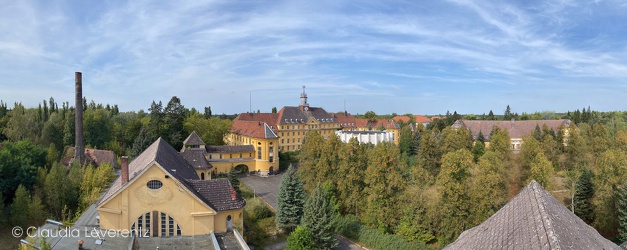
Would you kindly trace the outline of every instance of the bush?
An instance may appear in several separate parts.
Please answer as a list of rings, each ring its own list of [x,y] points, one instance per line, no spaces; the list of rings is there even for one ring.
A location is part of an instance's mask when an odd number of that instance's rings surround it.
[[[272,217],[274,214],[270,208],[264,204],[262,200],[260,198],[256,198],[248,201],[245,210],[248,212],[247,215],[252,221],[256,221],[267,218]]]
[[[353,239],[357,239],[358,237],[358,232],[361,226],[362,226],[360,221],[358,217],[354,215],[350,214],[349,214],[345,216],[339,216],[336,221],[335,225],[335,229],[336,233],[340,234],[346,237]]]
[[[295,231],[288,236],[287,240],[288,244],[286,250],[301,250],[316,249],[312,233],[307,227],[303,226],[298,226]]]
[[[389,249],[393,250],[398,249],[428,249],[428,246],[418,241],[408,242],[402,237],[397,235],[383,233],[376,229],[372,229],[366,226],[362,225],[358,218],[353,215],[346,215],[337,219],[336,228],[336,232],[344,236],[359,242],[371,249]]]

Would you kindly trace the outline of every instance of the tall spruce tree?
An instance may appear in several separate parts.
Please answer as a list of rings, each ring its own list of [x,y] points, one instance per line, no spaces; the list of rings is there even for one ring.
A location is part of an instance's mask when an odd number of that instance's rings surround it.
[[[288,232],[292,232],[300,223],[303,215],[303,211],[306,197],[303,185],[295,169],[291,165],[282,177],[277,198],[277,205],[278,207],[276,215],[276,220],[278,227],[287,231]]]
[[[305,203],[302,225],[310,229],[312,233],[313,240],[315,245],[323,249],[330,249],[338,245],[338,241],[333,234],[334,230],[333,219],[335,216],[335,212],[330,201],[330,195],[323,189],[321,185],[317,185],[310,197],[309,197]]]
[[[573,202],[574,204],[574,213],[580,218],[587,223],[590,224],[593,222],[593,209],[591,200],[594,194],[594,190],[591,181],[591,172],[585,168],[578,180],[576,185],[576,189]]]
[[[230,170],[228,173],[227,177],[231,184],[231,185],[238,194],[241,194],[240,189],[240,181],[236,173],[235,172],[233,167],[232,166]]]
[[[618,230],[621,241],[627,241],[627,182],[626,182],[621,185],[619,192],[618,208],[618,212],[619,226]]]
[[[417,129],[414,133],[412,143],[410,150],[410,155],[416,155],[419,153],[421,141],[421,131]]]

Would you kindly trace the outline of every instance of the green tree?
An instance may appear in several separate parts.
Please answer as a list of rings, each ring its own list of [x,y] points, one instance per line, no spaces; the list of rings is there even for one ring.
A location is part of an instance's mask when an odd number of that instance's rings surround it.
[[[437,176],[440,170],[440,163],[441,153],[440,148],[438,145],[438,139],[439,131],[434,130],[432,131],[427,131],[428,135],[422,136],[421,146],[419,152],[419,164],[425,169],[433,176]]]
[[[164,110],[164,122],[166,126],[166,130],[167,134],[164,138],[176,149],[182,148],[182,143],[184,139],[183,134],[183,130],[185,115],[185,109],[178,97],[173,96],[166,106]]]
[[[377,116],[375,112],[373,111],[368,111],[364,114],[364,118],[368,119],[369,120],[376,120],[377,118]]]
[[[621,241],[627,241],[627,182],[624,182],[621,186],[619,191],[618,208],[619,224],[619,228],[618,230]]]
[[[271,111],[273,113],[277,113],[277,108],[275,107],[273,107]]]
[[[592,173],[585,168],[576,184],[576,190],[573,201],[574,205],[574,213],[580,218],[588,224],[591,224],[594,220],[594,208],[592,203],[592,199],[594,195],[594,191],[593,186],[591,182],[591,177]]]
[[[410,155],[418,155],[419,151],[420,151],[421,139],[421,130],[417,129],[416,130],[413,134],[413,137],[411,146],[410,151]]]
[[[402,154],[406,154],[410,153],[411,147],[412,147],[413,137],[411,129],[409,126],[405,126],[401,129],[399,143],[400,150]]]
[[[339,200],[343,211],[349,213],[359,214],[364,208],[364,191],[365,185],[364,178],[368,164],[367,151],[368,145],[360,144],[356,138],[353,138],[345,145],[341,149],[339,153],[340,162],[338,166],[337,173],[338,178],[334,178]]]
[[[136,157],[147,148],[151,145],[152,141],[149,134],[148,134],[147,130],[142,127],[138,135],[135,139],[132,145],[130,156],[131,158],[135,158]]]
[[[369,226],[378,228],[380,231],[388,232],[397,225],[400,216],[402,211],[398,207],[399,196],[406,189],[405,181],[402,175],[404,168],[403,163],[405,162],[400,160],[400,156],[398,148],[385,143],[381,143],[368,153],[368,163],[365,175],[365,181],[366,186],[364,190],[367,202],[366,211],[362,217],[363,221]]]
[[[492,110],[490,110],[488,116],[487,115],[487,120],[495,120],[495,118],[494,114]]]
[[[228,171],[227,177],[235,191],[239,194],[241,193],[240,188],[240,181],[233,167],[232,166],[229,172]]]
[[[550,190],[553,188],[553,183],[552,179],[554,175],[554,171],[550,161],[545,157],[543,153],[540,153],[535,156],[535,159],[531,162],[529,178],[526,180],[529,182],[532,180],[536,180],[539,184],[545,188],[545,189]]]
[[[593,199],[595,220],[594,225],[602,235],[612,236],[617,234],[617,230],[619,225],[618,220],[618,195],[620,187],[624,182],[627,177],[627,155],[619,150],[611,149],[601,154],[597,159],[595,173],[593,177],[594,191],[594,195]]]
[[[485,144],[479,141],[476,141],[471,151],[473,155],[473,158],[474,162],[478,162],[480,157],[484,155],[485,151],[486,151]]]
[[[336,216],[335,211],[332,206],[329,194],[323,189],[321,185],[318,185],[305,203],[302,221],[302,226],[310,229],[311,231],[314,244],[320,248],[325,249],[330,249],[338,245],[338,242],[333,233],[334,229],[333,220]]]
[[[15,226],[19,226],[23,228],[27,228],[30,219],[28,214],[30,201],[30,195],[27,189],[23,185],[19,185],[15,193],[15,197],[12,204],[10,208],[10,217],[11,224]]]
[[[303,211],[306,195],[301,181],[295,169],[291,165],[282,177],[277,198],[277,209],[276,218],[278,227],[289,232],[293,231],[300,223],[303,215]]]
[[[5,215],[5,202],[2,193],[0,193],[0,227],[2,227],[6,222],[6,218],[10,217]]]
[[[230,131],[231,127],[231,123],[229,120],[221,119],[217,117],[206,118],[200,115],[193,115],[185,120],[184,125],[184,129],[187,134],[191,134],[194,130],[198,134],[201,139],[208,145],[225,145],[224,138]]]
[[[453,129],[450,127],[446,127],[442,132],[440,136],[441,145],[440,148],[441,154],[444,155],[447,153],[456,151],[460,149],[464,149],[471,150],[472,146],[472,139],[471,134],[469,130],[465,128]]]
[[[314,241],[312,232],[305,226],[298,226],[296,230],[289,235],[287,239],[288,244],[286,250],[310,250],[317,249],[316,245]]]
[[[112,135],[113,135],[114,124],[111,118],[110,112],[104,109],[89,109],[84,112],[84,134],[85,144],[97,148],[103,148],[107,143],[113,139]]]
[[[209,106],[210,107],[205,107],[204,110],[204,117],[206,118],[210,118],[212,115],[211,107]]]
[[[513,117],[514,119],[513,113],[512,115],[511,109],[509,105],[507,105],[507,106],[504,113],[503,120],[508,121],[512,119]]]
[[[29,141],[22,141],[14,142],[6,141],[0,145],[0,191],[7,200],[12,200],[12,198],[19,185],[22,185],[28,189],[33,189],[33,186],[37,179],[37,169],[46,165],[46,153],[45,149],[35,145]]]
[[[147,131],[150,136],[151,141],[160,137],[167,138],[164,136],[166,132],[164,126],[165,115],[163,111],[163,105],[160,100],[157,104],[154,100],[149,108],[150,114],[150,120],[147,127]]]
[[[488,149],[490,151],[497,153],[497,155],[505,164],[509,164],[511,160],[511,143],[508,131],[495,126],[491,133],[490,139],[490,143]]]
[[[324,144],[325,143],[324,139],[318,132],[314,130],[307,133],[305,136],[303,147],[302,147],[299,159],[299,167],[298,172],[299,172],[305,188],[307,190],[313,190],[316,184],[327,180],[322,178],[324,177],[316,167],[320,160],[323,156]]]
[[[471,215],[471,220],[473,225],[481,223],[499,210],[508,200],[508,191],[507,174],[505,170],[500,164],[500,160],[494,152],[489,151],[479,158],[479,163],[471,170],[472,176],[470,179],[470,195],[472,204]]]
[[[461,149],[447,154],[442,157],[442,167],[436,181],[440,191],[441,198],[439,204],[439,212],[441,220],[439,226],[440,235],[447,241],[452,241],[464,230],[471,227],[470,216],[472,204],[470,198],[468,179],[470,176],[470,170],[473,164],[473,155],[466,149]]]

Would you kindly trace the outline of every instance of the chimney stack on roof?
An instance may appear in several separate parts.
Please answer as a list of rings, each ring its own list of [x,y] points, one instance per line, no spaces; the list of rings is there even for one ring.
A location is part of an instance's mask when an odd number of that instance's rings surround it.
[[[81,164],[85,163],[84,149],[83,130],[83,108],[82,85],[82,72],[75,72],[75,150],[74,159]]]
[[[121,171],[122,185],[125,185],[129,180],[129,169],[128,156],[122,156],[121,159]]]

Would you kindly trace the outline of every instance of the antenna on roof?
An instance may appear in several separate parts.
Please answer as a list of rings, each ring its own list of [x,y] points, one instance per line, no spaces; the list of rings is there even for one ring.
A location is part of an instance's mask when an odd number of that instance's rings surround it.
[[[249,92],[249,112],[252,113],[252,92]]]

